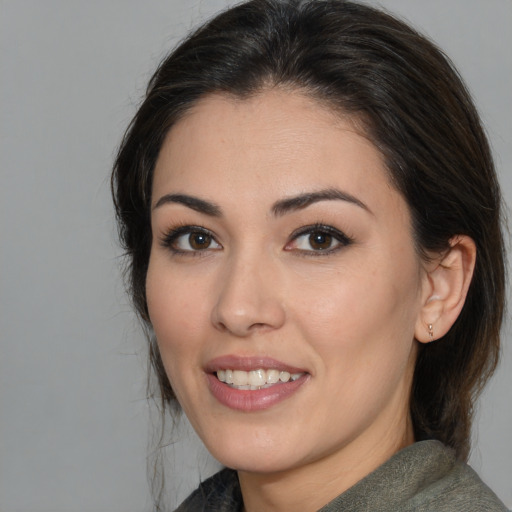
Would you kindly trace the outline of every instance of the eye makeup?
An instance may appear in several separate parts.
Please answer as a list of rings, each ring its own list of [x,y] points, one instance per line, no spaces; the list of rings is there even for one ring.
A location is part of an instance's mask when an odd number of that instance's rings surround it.
[[[304,226],[293,231],[283,249],[288,252],[295,252],[301,255],[310,257],[321,256],[327,256],[337,252],[353,243],[353,239],[338,229],[324,223],[316,223]],[[211,251],[218,251],[223,249],[222,245],[218,242],[214,233],[208,229],[197,225],[181,225],[170,229],[161,237],[160,242],[161,246],[176,255],[196,256]]]

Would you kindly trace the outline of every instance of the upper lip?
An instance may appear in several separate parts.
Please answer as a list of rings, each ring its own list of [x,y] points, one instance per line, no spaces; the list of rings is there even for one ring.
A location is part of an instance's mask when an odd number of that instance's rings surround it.
[[[218,371],[227,369],[249,371],[261,369],[274,369],[282,371],[286,371],[292,374],[303,373],[308,373],[305,369],[295,367],[278,360],[272,358],[260,356],[247,356],[225,355],[213,359],[206,364],[205,369],[206,373],[213,373]]]

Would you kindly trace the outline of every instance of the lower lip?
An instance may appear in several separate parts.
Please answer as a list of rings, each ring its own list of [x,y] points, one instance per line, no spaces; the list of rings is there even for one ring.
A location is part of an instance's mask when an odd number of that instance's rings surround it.
[[[277,384],[268,388],[256,390],[240,390],[232,387],[222,382],[213,374],[207,374],[209,388],[213,396],[222,404],[232,409],[247,412],[258,411],[267,409],[295,394],[298,390],[308,379],[308,374],[304,374],[296,380],[283,383]]]

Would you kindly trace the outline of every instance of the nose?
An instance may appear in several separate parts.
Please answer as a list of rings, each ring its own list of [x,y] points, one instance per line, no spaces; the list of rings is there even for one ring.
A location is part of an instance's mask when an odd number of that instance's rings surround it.
[[[254,255],[254,257],[236,261],[232,261],[227,264],[222,276],[216,301],[213,308],[211,319],[215,328],[223,332],[228,332],[237,337],[247,337],[258,331],[263,332],[278,329],[284,324],[286,315],[282,297],[280,298],[279,273],[272,263],[263,260],[262,255]]]

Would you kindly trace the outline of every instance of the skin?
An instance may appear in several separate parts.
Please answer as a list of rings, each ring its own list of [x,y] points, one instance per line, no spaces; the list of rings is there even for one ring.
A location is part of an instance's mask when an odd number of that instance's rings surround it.
[[[432,298],[434,280],[415,250],[408,207],[402,196],[392,187],[379,152],[349,118],[336,117],[320,104],[298,92],[273,89],[243,100],[213,94],[204,98],[172,128],[163,145],[155,169],[151,218],[153,238],[147,278],[147,302],[163,362],[180,404],[208,449],[221,463],[238,470],[246,510],[317,510],[414,440],[409,413],[409,397],[418,341],[428,341],[427,324],[439,318],[438,297]],[[304,383],[291,396],[266,409],[248,412],[235,410],[220,403],[210,391],[204,367],[213,359],[224,355],[270,357],[308,372]],[[352,241],[332,242],[328,250],[312,248],[308,234],[295,238],[297,229],[319,223],[343,232]],[[336,189],[351,199],[324,199],[300,208],[276,212],[274,204],[297,195]],[[171,230],[188,225],[199,226],[212,234],[210,245],[194,251],[187,232],[167,244],[162,242]],[[214,204],[219,215],[197,211],[190,205],[161,199],[168,194],[182,194]],[[425,304],[437,315],[435,319],[425,316]]]

